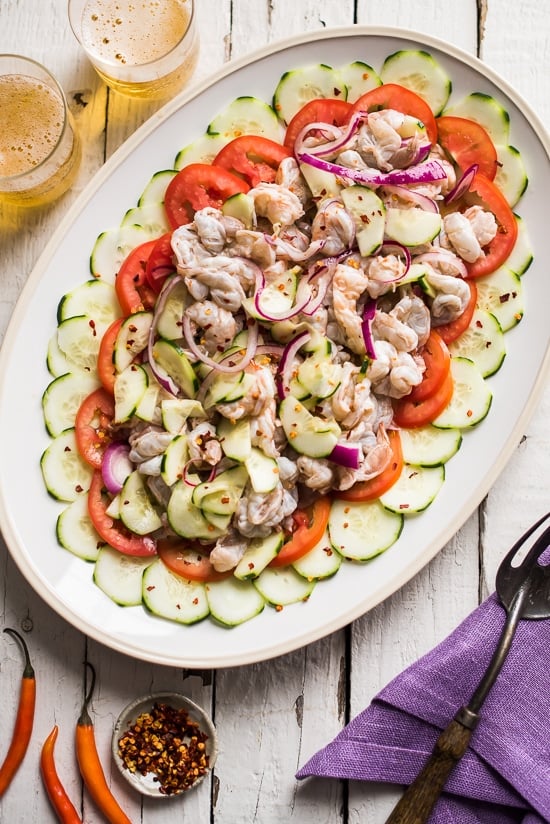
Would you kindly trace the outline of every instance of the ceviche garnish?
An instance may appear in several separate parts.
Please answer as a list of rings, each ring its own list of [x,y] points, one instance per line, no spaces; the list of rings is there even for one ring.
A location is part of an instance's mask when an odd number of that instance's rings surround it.
[[[118,604],[143,604],[159,616],[190,624],[210,614],[225,625],[235,625],[258,614],[266,602],[279,607],[309,597],[317,581],[335,574],[344,559],[364,562],[397,541],[406,516],[427,508],[444,482],[445,464],[460,448],[463,430],[481,422],[490,409],[492,393],[487,379],[505,359],[504,333],[522,318],[521,276],[531,259],[521,220],[512,210],[527,183],[519,153],[507,146],[507,114],[493,98],[475,94],[444,110],[451,87],[440,66],[424,52],[402,52],[385,62],[380,77],[363,63],[350,64],[328,80],[325,65],[286,73],[275,90],[274,109],[253,98],[239,98],[204,136],[178,155],[178,168],[154,175],[145,196],[118,229],[100,235],[91,258],[94,278],[63,297],[47,360],[54,378],[43,397],[44,417],[53,439],[41,458],[48,492],[69,504],[57,519],[59,543],[94,564],[94,581]],[[302,101],[303,80],[316,72],[333,92]],[[423,97],[407,85],[407,66],[421,67],[428,82]],[[360,68],[366,86],[350,94]]]

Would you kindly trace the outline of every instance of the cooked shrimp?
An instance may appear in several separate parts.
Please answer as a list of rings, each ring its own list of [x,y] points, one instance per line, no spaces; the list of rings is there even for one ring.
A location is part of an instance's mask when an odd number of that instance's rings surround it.
[[[411,351],[417,348],[418,344],[418,334],[410,327],[391,314],[377,310],[372,321],[371,327],[373,335],[377,339],[387,340],[394,345],[397,351]]]
[[[334,479],[334,465],[331,465],[326,459],[318,458],[312,458],[304,455],[300,455],[296,462],[298,473],[298,480],[310,489],[316,490],[323,493],[328,491],[332,488]]]
[[[194,222],[198,235],[202,244],[206,250],[212,253],[220,253],[224,248],[227,238],[226,229],[222,221],[222,214],[221,210],[210,207],[205,207],[195,213]]]
[[[237,322],[231,312],[226,309],[222,308],[212,301],[206,300],[193,304],[185,309],[184,313],[201,331],[201,338],[200,342],[210,355],[218,351],[223,351],[230,344],[238,330]]]
[[[393,454],[389,440],[384,426],[380,423],[376,436],[372,431],[362,443],[363,455],[359,468],[355,470],[349,468],[339,467],[337,471],[337,488],[341,490],[347,490],[357,482],[370,480],[383,472],[388,465]]]
[[[297,196],[305,209],[311,201],[311,192],[301,172],[297,161],[292,157],[288,157],[283,159],[278,168],[276,175],[275,182],[287,189]]]
[[[210,553],[209,558],[216,571],[223,572],[228,571],[235,568],[246,551],[249,541],[234,529],[230,529],[225,535],[218,539],[214,547]]]
[[[293,224],[305,213],[301,202],[297,195],[278,184],[261,183],[256,187],[249,190],[248,194],[253,200],[257,215],[267,218],[274,227],[284,227]]]
[[[474,262],[483,255],[483,251],[477,238],[473,227],[469,220],[462,214],[458,212],[454,212],[445,216],[443,222],[443,227],[448,241],[459,256],[464,260],[468,262]]]
[[[323,241],[322,254],[328,256],[334,256],[351,248],[355,237],[355,224],[353,218],[346,210],[342,202],[336,199],[328,199],[320,204],[312,224],[312,241]]]
[[[362,330],[362,321],[357,309],[357,302],[366,290],[368,285],[368,278],[361,268],[356,268],[347,264],[340,263],[336,268],[332,283],[332,294],[334,317],[344,333],[347,346],[354,352],[358,354],[365,354],[365,345]]]
[[[481,247],[487,246],[495,237],[498,229],[497,223],[493,213],[485,210],[480,205],[474,205],[465,210],[464,215],[468,220]]]
[[[461,278],[437,273],[431,267],[427,267],[426,281],[437,292],[431,304],[432,325],[437,326],[451,322],[461,315],[467,305],[470,298],[470,291],[466,282]]]
[[[215,427],[208,421],[197,424],[189,433],[188,439],[189,455],[190,460],[197,462],[203,462],[213,467],[222,460],[223,454],[222,448],[216,432]]]
[[[397,255],[389,254],[387,255],[378,255],[369,259],[366,264],[366,268],[368,277],[368,293],[373,298],[378,298],[380,296],[396,289],[406,270],[406,265],[404,259]]]
[[[276,526],[297,508],[297,497],[295,491],[286,489],[279,483],[271,493],[258,493],[251,491],[240,499],[235,514],[236,526],[240,533],[248,537],[261,537],[269,535]]]
[[[416,332],[418,339],[418,346],[422,346],[428,339],[430,332],[430,312],[423,300],[412,294],[406,294],[395,306],[391,311],[390,314],[407,325]]]
[[[245,416],[257,417],[273,403],[276,396],[276,385],[271,370],[267,367],[257,367],[248,373],[254,375],[254,382],[249,392],[241,399],[226,403],[216,404],[216,410],[223,416],[232,420],[237,420]]]

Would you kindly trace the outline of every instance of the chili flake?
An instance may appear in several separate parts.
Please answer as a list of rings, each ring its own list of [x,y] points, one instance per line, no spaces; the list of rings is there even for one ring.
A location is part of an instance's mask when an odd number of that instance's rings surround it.
[[[118,751],[125,769],[144,776],[153,773],[161,794],[170,795],[189,789],[209,769],[209,757],[206,751],[207,734],[201,730],[199,724],[191,719],[185,709],[173,707],[165,703],[155,702],[150,712],[141,713],[136,720],[118,740]]]

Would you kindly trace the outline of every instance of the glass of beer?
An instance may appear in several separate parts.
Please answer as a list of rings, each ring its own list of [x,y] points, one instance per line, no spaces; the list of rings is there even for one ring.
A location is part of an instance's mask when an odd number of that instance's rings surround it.
[[[47,69],[33,60],[18,55],[2,54],[0,58],[0,201],[21,206],[40,206],[52,202],[68,189],[76,176],[79,167],[81,152],[80,142],[62,88]]]
[[[116,91],[135,98],[150,99],[164,99],[172,96],[184,86],[194,71],[198,58],[198,37],[193,0],[68,0],[69,20],[74,33],[97,72],[107,85]]]

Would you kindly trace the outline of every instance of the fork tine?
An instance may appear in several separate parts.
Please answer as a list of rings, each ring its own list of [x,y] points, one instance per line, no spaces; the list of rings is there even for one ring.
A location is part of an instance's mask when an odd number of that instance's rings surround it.
[[[535,540],[531,548],[524,556],[521,562],[513,568],[517,570],[530,565],[533,559],[541,554],[550,544],[550,526],[549,524]],[[549,512],[532,525],[514,544],[503,560],[502,565],[510,565],[518,552],[528,540],[550,517],[550,512]]]

